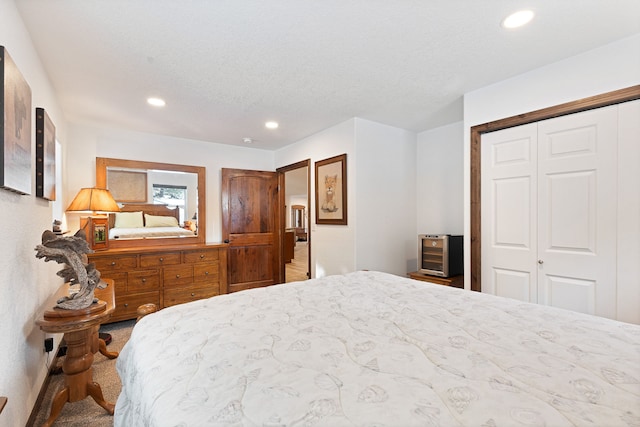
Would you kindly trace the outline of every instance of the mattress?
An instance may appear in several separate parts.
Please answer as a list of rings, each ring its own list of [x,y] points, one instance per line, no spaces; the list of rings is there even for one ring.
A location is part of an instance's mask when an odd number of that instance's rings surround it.
[[[111,228],[109,231],[109,239],[120,239],[143,238],[181,237],[194,236],[194,232],[190,230],[179,227],[149,227],[127,228]]]
[[[140,320],[116,362],[123,387],[115,408],[114,426],[203,426],[208,425],[269,426],[317,425],[326,426],[640,426],[640,326],[534,304],[422,282],[378,272],[365,271],[250,290],[166,308]]]

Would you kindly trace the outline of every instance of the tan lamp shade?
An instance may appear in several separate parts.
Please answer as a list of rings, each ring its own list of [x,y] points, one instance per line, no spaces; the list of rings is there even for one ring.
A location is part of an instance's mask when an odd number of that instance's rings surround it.
[[[98,188],[82,188],[75,197],[69,206],[65,211],[94,212],[117,212],[121,210],[108,189]]]

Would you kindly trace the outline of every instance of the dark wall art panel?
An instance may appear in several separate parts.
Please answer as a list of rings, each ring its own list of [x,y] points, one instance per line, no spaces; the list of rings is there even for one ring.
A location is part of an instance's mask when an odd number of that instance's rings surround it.
[[[55,126],[43,108],[36,108],[36,196],[52,201],[56,200],[56,181],[55,146]]]

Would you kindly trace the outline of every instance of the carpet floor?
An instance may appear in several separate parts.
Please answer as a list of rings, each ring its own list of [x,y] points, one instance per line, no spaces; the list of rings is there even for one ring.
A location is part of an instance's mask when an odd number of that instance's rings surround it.
[[[82,401],[65,404],[54,426],[75,427],[102,427],[113,426],[113,418],[89,396]],[[98,352],[94,356],[93,368],[94,372],[94,379],[101,387],[105,400],[115,404],[121,389],[121,383],[116,371],[115,365],[117,359],[110,360]],[[120,351],[129,338],[135,323],[134,319],[101,326],[100,332],[112,334],[112,342],[106,347],[109,352]],[[64,387],[64,375],[60,373],[52,376],[33,426],[40,426],[46,421],[50,414],[52,400],[56,393]],[[58,363],[60,367],[64,358],[59,358]]]

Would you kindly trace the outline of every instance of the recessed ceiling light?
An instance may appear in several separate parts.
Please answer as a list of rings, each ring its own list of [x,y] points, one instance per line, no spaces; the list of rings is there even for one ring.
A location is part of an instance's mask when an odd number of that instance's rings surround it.
[[[522,26],[528,23],[532,20],[534,16],[534,12],[530,10],[521,10],[510,15],[505,18],[502,22],[502,26],[508,29],[517,28]]]
[[[277,122],[273,121],[269,121],[265,123],[265,127],[266,127],[270,129],[274,129],[278,128],[279,124]]]
[[[165,101],[163,99],[155,97],[151,97],[147,99],[147,103],[153,106],[160,107],[162,107],[166,105]]]

